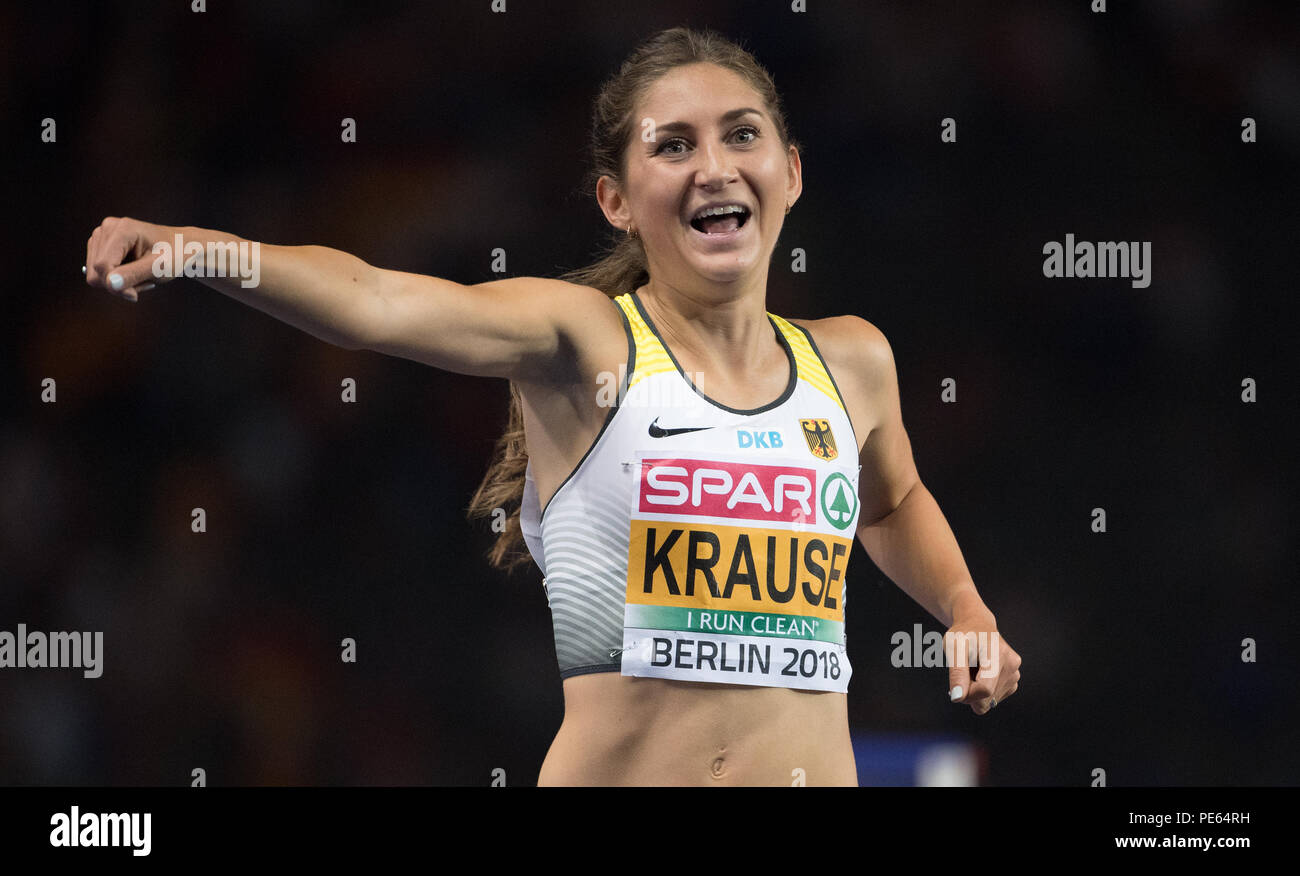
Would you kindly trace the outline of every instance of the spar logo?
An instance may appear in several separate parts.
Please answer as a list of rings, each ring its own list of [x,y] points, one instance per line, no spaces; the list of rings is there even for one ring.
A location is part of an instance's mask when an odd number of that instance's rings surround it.
[[[701,516],[777,522],[795,521],[815,525],[817,521],[816,470],[809,467],[676,458],[647,458],[641,462],[638,507],[639,512],[697,517]],[[837,509],[833,496],[831,509]],[[827,507],[823,498],[823,514]]]
[[[851,483],[843,474],[836,472],[824,481],[820,495],[820,502],[823,515],[832,525],[841,530],[846,529],[853,521],[858,508],[858,499]]]

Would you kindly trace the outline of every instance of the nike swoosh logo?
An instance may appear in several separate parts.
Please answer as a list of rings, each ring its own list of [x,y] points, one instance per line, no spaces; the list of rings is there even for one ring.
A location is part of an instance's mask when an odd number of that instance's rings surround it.
[[[649,435],[654,438],[660,438],[685,433],[710,429],[715,426],[673,428],[667,429],[657,426],[657,417],[650,425],[648,431]]]

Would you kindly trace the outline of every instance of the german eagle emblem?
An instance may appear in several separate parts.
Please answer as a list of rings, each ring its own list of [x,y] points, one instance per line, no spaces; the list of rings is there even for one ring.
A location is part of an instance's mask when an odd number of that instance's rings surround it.
[[[801,427],[811,453],[818,458],[827,461],[837,458],[838,452],[835,440],[828,419],[799,419]]]

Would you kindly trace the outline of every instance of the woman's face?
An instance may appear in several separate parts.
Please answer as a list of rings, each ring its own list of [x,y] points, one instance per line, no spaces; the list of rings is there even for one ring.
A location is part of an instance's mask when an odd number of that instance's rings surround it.
[[[676,68],[655,83],[642,100],[627,153],[625,189],[619,192],[603,177],[597,192],[608,219],[623,230],[630,225],[642,238],[650,264],[650,274],[674,286],[690,285],[695,274],[716,282],[731,282],[760,272],[763,279],[787,209],[801,193],[801,172],[797,150],[785,151],[760,96],[737,74],[712,64],[698,63]],[[748,211],[736,231],[725,232],[726,223],[701,228],[691,221],[702,207],[718,204],[740,204]]]

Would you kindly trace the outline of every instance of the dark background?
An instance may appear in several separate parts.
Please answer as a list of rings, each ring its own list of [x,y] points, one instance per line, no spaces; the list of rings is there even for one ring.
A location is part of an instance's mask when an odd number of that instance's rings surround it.
[[[978,746],[987,784],[1087,785],[1100,767],[1111,785],[1296,785],[1300,772],[1296,744],[1295,258],[1300,124],[1300,6],[1203,0],[1121,3],[1094,15],[1086,2],[810,3],[803,15],[781,2],[533,2],[384,4],[211,2],[201,15],[184,3],[6,4],[0,12],[0,86],[7,198],[0,367],[0,629],[103,630],[104,677],[54,669],[0,672],[0,784],[186,784],[199,766],[212,784],[487,784],[500,767],[512,785],[532,783],[562,717],[561,688],[538,569],[502,575],[483,560],[493,533],[463,514],[506,420],[507,384],[330,346],[188,279],[143,295],[137,306],[85,286],[79,271],[89,233],[107,214],[232,231],[254,241],[335,246],[380,266],[482,283],[495,246],[508,251],[508,275],[555,275],[593,260],[610,231],[593,200],[579,193],[591,99],[639,40],[672,25],[709,26],[743,42],[774,75],[803,151],[805,190],[777,244],[767,309],[796,318],[855,313],[880,326],[893,345],[916,464],[954,529],[977,585],[1024,662],[1020,692],[988,717],[946,702],[946,671],[891,668],[892,632],[938,624],[882,576],[858,544],[849,568],[850,723],[861,738],[956,737]],[[1069,232],[1079,239],[1152,241],[1152,281],[1044,279],[1042,245]],[[340,663],[339,641],[357,639],[359,663]],[[340,143],[340,119],[357,119],[358,143]],[[940,119],[957,119],[958,143],[940,143]],[[358,404],[339,402],[343,378],[358,380]],[[943,378],[957,379],[958,403],[939,403]],[[808,272],[790,273],[788,252],[806,249]],[[58,403],[40,403],[43,378],[58,380]],[[208,532],[189,531],[194,506],[208,510]],[[1257,119],[1259,143],[1240,142],[1245,116]],[[41,143],[42,118],[56,118],[58,143]],[[1108,533],[1089,530],[1095,506],[1107,509]],[[1243,378],[1258,381],[1258,403],[1241,403]],[[1244,637],[1258,641],[1257,663],[1239,659]]]

